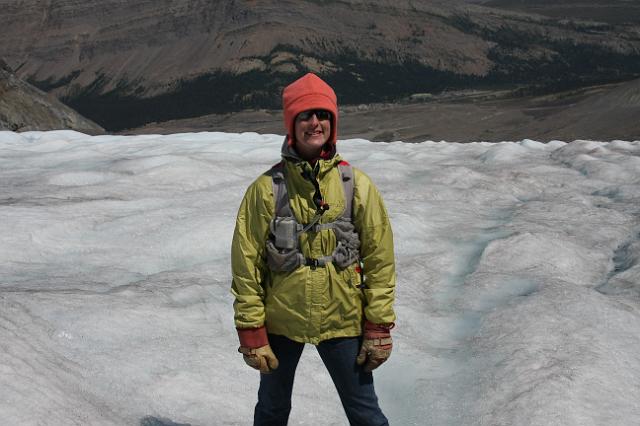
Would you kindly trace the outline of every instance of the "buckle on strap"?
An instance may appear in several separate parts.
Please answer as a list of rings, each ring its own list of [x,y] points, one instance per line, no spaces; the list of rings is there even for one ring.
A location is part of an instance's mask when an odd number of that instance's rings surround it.
[[[323,266],[325,265],[321,265],[319,259],[311,258],[305,258],[305,266],[308,266],[312,268],[313,269],[317,268],[319,266]]]
[[[329,256],[324,256],[326,257],[316,258],[305,258],[305,262],[304,265],[310,267],[314,269],[318,267],[322,267],[326,266],[326,264],[331,262],[332,258]]]

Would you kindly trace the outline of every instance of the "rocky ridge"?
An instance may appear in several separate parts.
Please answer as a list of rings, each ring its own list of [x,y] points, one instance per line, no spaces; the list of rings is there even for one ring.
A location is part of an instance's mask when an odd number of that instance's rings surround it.
[[[20,131],[41,130],[71,129],[90,134],[98,134],[105,131],[95,123],[83,117],[73,110],[66,106],[53,96],[47,94],[16,77],[6,65],[0,59],[0,130]]]
[[[296,77],[308,71],[318,72],[337,89],[343,104],[392,102],[415,93],[433,93],[462,88],[505,88],[524,87],[531,91],[548,92],[633,78],[640,75],[640,28],[636,25],[564,20],[470,4],[463,1],[424,1],[340,0],[324,2],[298,1],[147,0],[131,2],[117,0],[91,1],[0,0],[0,52],[20,77],[61,98],[64,102],[111,130],[120,130],[154,122],[256,108],[277,108],[282,87]]]

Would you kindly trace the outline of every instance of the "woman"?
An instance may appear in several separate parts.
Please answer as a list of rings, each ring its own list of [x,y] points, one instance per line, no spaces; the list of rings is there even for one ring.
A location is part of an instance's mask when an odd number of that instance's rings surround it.
[[[336,151],[338,116],[337,100],[334,91],[316,75],[309,73],[286,87],[283,93],[284,123],[288,133],[282,148],[282,161],[250,185],[239,208],[232,246],[232,264],[235,322],[245,363],[261,372],[258,399],[254,414],[254,425],[286,425],[291,407],[291,395],[295,371],[305,343],[315,345],[334,382],[351,425],[384,425],[388,423],[378,404],[371,371],[387,360],[392,350],[390,331],[394,324],[395,268],[392,231],[382,199],[368,176],[344,162]]]

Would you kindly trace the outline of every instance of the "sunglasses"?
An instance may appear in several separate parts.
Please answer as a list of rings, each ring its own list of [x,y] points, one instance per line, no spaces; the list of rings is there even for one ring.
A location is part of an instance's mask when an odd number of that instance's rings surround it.
[[[330,120],[332,116],[331,112],[326,110],[318,109],[308,110],[302,112],[298,114],[296,118],[301,121],[306,121],[310,120],[315,113],[316,118],[321,121],[324,120]]]

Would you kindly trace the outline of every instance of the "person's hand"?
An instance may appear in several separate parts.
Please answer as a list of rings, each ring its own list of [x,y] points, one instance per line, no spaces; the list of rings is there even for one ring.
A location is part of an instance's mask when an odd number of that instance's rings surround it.
[[[238,352],[242,353],[245,363],[255,369],[260,370],[261,373],[267,374],[276,369],[279,363],[269,344],[267,332],[265,326],[254,328],[237,328],[240,344]]]
[[[251,348],[240,346],[238,352],[242,353],[245,363],[255,369],[260,370],[260,373],[267,374],[278,368],[279,363],[270,346],[268,345],[257,348]]]
[[[356,360],[357,365],[362,365],[365,372],[370,372],[378,367],[390,357],[392,350],[392,339],[390,333],[391,328],[393,328],[393,324],[389,325],[376,324],[366,321],[364,327],[364,332],[362,345]]]

